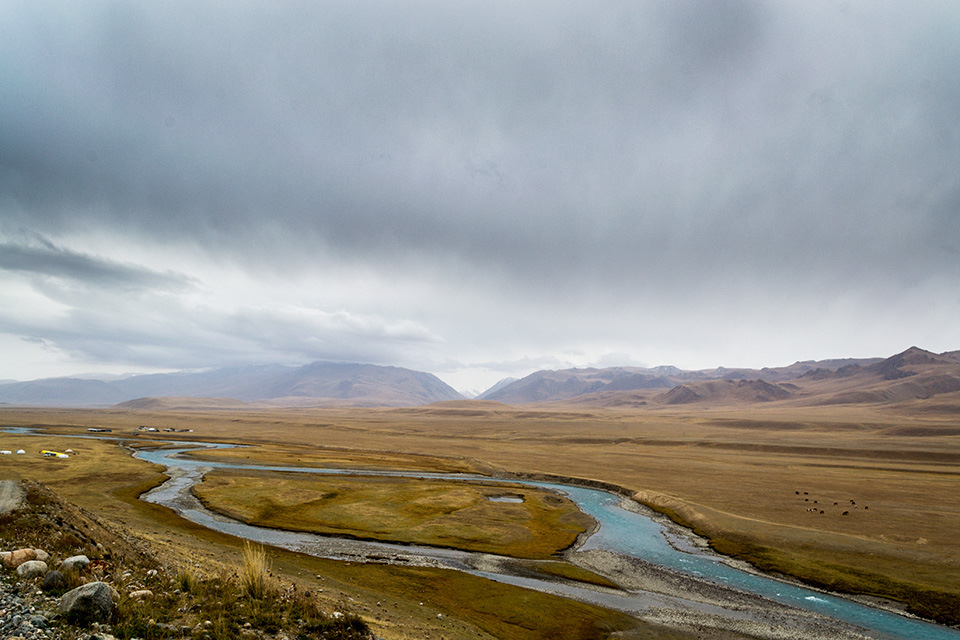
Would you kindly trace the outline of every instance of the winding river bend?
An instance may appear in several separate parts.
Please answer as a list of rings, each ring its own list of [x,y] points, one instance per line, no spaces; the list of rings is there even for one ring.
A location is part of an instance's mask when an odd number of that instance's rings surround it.
[[[353,475],[443,478],[476,482],[495,481],[488,477],[472,475],[308,468],[225,463],[185,458],[180,455],[199,446],[220,448],[232,445],[192,442],[190,448],[140,451],[135,454],[138,458],[166,466],[172,479],[143,496],[144,500],[168,506],[191,521],[228,534],[321,557],[346,560],[369,561],[452,568],[500,581],[569,597],[656,620],[660,611],[671,610],[690,620],[708,620],[713,616],[729,620],[765,618],[772,627],[793,628],[799,637],[826,637],[862,637],[891,639],[960,640],[960,631],[909,617],[736,568],[717,555],[703,551],[650,515],[622,508],[623,498],[605,491],[571,485],[523,480],[511,481],[563,493],[600,524],[598,530],[587,539],[577,552],[606,551],[684,576],[717,591],[738,594],[741,604],[730,606],[648,591],[616,591],[566,582],[542,580],[510,572],[506,558],[457,550],[361,541],[254,527],[206,510],[189,491],[213,467],[336,475]],[[844,623],[827,631],[816,620]]]

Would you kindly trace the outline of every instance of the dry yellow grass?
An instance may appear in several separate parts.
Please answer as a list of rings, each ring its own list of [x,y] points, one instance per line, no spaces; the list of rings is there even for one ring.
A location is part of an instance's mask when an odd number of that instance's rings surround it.
[[[546,558],[572,545],[592,523],[569,499],[549,492],[508,484],[476,484],[425,479],[389,477],[333,477],[225,470],[214,470],[193,491],[209,508],[251,524],[268,527],[377,540],[447,547],[526,558]],[[488,499],[502,494],[523,498],[523,503],[494,502]]]
[[[26,454],[5,455],[0,461],[0,479],[40,479],[63,497],[82,506],[93,506],[99,502],[103,504],[102,512],[109,517],[121,520],[132,516],[132,508],[119,501],[104,499],[127,492],[132,488],[142,491],[164,480],[162,467],[135,460],[129,453],[115,444],[96,440],[46,436],[40,437],[0,433],[0,449],[13,450],[24,449]],[[39,453],[41,449],[60,451],[73,450],[68,459],[48,458]]]
[[[268,557],[279,585],[299,584],[299,590],[311,590],[320,605],[328,611],[341,610],[359,613],[386,640],[418,640],[427,636],[461,640],[573,640],[606,638],[611,632],[639,630],[639,637],[690,640],[696,635],[644,624],[623,614],[449,570],[405,568],[324,560],[276,549],[268,549]],[[155,466],[133,459],[126,450],[113,443],[68,438],[0,433],[0,449],[25,448],[30,454],[5,456],[0,461],[0,479],[30,478],[43,482],[119,531],[128,531],[147,541],[159,555],[199,575],[213,576],[242,562],[242,541],[187,522],[164,508],[137,500],[138,494],[163,479]],[[140,417],[96,412],[49,411],[0,411],[0,425],[41,427],[45,425],[75,433],[84,433],[87,426],[105,426],[127,430],[132,437]],[[39,448],[74,449],[78,454],[66,460],[41,458]]]

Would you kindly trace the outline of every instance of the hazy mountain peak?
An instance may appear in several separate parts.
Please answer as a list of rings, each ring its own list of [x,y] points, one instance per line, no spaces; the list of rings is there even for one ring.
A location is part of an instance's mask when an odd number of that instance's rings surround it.
[[[489,395],[494,393],[518,380],[517,378],[507,377],[502,379],[486,390],[481,393],[477,394],[476,399],[481,400],[487,399]]]

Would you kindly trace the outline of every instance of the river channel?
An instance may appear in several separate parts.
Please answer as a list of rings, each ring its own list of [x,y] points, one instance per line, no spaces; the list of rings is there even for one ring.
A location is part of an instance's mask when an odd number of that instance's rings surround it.
[[[536,589],[618,610],[649,620],[739,628],[771,636],[793,629],[794,634],[781,637],[861,637],[889,639],[960,640],[959,631],[739,568],[725,558],[691,543],[692,535],[659,520],[652,512],[624,508],[624,498],[606,491],[573,485],[525,480],[510,481],[565,494],[598,523],[596,531],[567,558],[599,552],[637,562],[642,570],[666,572],[697,588],[670,593],[641,590],[610,590],[572,582],[544,580],[517,573],[507,558],[458,550],[363,541],[256,527],[216,514],[203,507],[189,489],[214,467],[334,475],[392,476],[438,478],[476,482],[504,481],[483,476],[271,466],[203,461],[182,456],[191,448],[142,450],[134,454],[141,459],[166,466],[172,479],[141,497],[148,501],[170,507],[188,520],[231,535],[321,557],[352,561],[445,567],[528,588]],[[223,447],[232,445],[180,442],[195,447]],[[696,597],[697,592],[711,592],[713,597]]]

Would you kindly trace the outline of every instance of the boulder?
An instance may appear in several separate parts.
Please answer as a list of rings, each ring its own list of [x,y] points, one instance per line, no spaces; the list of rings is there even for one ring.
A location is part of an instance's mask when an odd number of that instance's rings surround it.
[[[114,604],[110,586],[103,582],[91,582],[68,592],[61,597],[57,611],[70,623],[85,625],[93,622],[108,623],[114,610]]]
[[[40,585],[41,591],[48,592],[63,590],[67,585],[67,580],[63,573],[57,570],[48,571]]]
[[[18,566],[16,570],[18,575],[22,578],[26,579],[41,578],[47,573],[48,567],[45,562],[37,560],[31,560],[25,562]]]
[[[9,553],[3,558],[2,562],[4,567],[8,569],[15,569],[25,562],[37,559],[36,558],[36,551],[32,549],[20,549]]]
[[[40,561],[47,562],[50,558],[50,554],[43,550],[39,549],[34,549],[36,555],[35,559]]]
[[[64,572],[75,571],[80,571],[88,565],[90,561],[86,555],[76,555],[68,558],[61,562],[60,566],[60,570]]]

